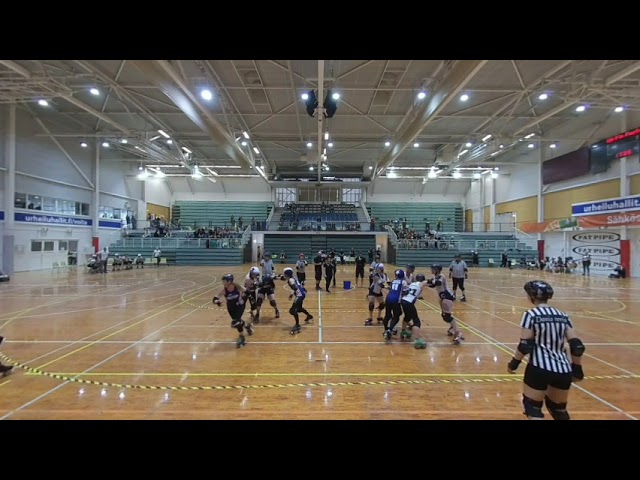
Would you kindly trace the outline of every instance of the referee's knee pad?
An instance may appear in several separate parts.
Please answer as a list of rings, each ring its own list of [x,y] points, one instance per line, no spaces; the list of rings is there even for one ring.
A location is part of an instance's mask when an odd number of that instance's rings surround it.
[[[370,301],[368,305],[368,308],[371,313],[374,309],[374,302]]]
[[[545,404],[549,412],[554,420],[570,420],[570,416],[566,409],[567,405],[566,401],[563,403],[558,403],[554,402],[547,396],[545,396]]]
[[[277,304],[275,300],[270,300],[270,304],[272,307],[276,307]]]
[[[544,418],[544,413],[542,412],[542,408],[543,402],[534,400],[524,395],[523,394],[522,401],[524,410],[524,414],[528,417],[533,418]]]
[[[442,313],[441,315],[443,319],[446,323],[451,323],[453,320],[453,316],[449,313]]]

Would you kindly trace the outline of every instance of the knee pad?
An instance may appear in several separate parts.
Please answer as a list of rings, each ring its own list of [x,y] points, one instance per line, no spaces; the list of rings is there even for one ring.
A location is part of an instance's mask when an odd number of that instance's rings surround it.
[[[522,397],[522,401],[524,409],[524,413],[527,417],[536,418],[544,418],[544,414],[542,410],[543,401],[536,401],[531,399],[524,395]]]
[[[378,306],[378,308],[381,312],[386,306],[386,302],[382,301],[384,302],[381,302]]]
[[[292,315],[295,315],[297,312],[296,306],[294,305],[289,309],[289,313]]]
[[[370,301],[368,305],[368,308],[371,313],[374,309],[374,302]]]
[[[270,300],[270,304],[272,307],[276,307],[277,304],[275,300]]]
[[[232,319],[231,323],[231,327],[233,328],[237,328],[238,329],[244,325],[244,321],[241,319]]]
[[[442,313],[441,315],[443,319],[446,323],[451,323],[453,320],[453,316],[449,313]]]
[[[549,412],[554,420],[570,420],[570,415],[566,410],[567,404],[566,402],[562,403],[558,403],[551,401],[549,397],[545,395],[545,404]]]
[[[261,306],[263,302],[263,298],[261,298],[259,297],[256,302],[256,304],[259,308]]]

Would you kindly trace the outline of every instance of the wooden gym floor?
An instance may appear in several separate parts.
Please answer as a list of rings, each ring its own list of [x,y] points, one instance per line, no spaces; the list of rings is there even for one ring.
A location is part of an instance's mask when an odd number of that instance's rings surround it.
[[[517,375],[507,374],[506,367],[518,340],[520,316],[528,306],[521,286],[537,276],[549,280],[557,292],[552,304],[569,312],[587,349],[584,362],[585,381],[573,385],[568,409],[574,419],[630,420],[640,418],[640,282],[635,279],[622,280],[493,268],[471,271],[467,285],[467,303],[455,302],[454,311],[467,339],[461,346],[452,346],[432,291],[425,291],[419,309],[428,343],[427,350],[419,350],[395,337],[390,345],[383,343],[381,326],[364,327],[367,310],[364,288],[343,289],[343,280],[352,280],[354,266],[339,267],[337,288],[330,294],[315,292],[312,279],[305,305],[316,320],[294,337],[288,333],[293,324],[284,283],[278,284],[277,299],[282,317],[275,320],[271,306],[263,307],[262,320],[244,348],[235,349],[236,330],[231,329],[226,309],[211,304],[212,295],[220,289],[220,277],[229,270],[241,281],[250,267],[148,267],[138,270],[91,274],[82,271],[17,273],[9,283],[0,283],[0,334],[6,337],[0,357],[4,364],[16,364],[15,373],[0,380],[0,419],[523,419],[520,400],[522,365]],[[427,267],[416,270],[429,275]]]

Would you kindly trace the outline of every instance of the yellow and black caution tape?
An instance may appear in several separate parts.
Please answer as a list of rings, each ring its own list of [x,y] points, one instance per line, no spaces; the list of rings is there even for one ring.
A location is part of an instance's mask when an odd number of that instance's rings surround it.
[[[449,384],[466,384],[518,382],[522,381],[522,375],[474,377],[438,378],[410,380],[357,381],[335,382],[315,382],[293,383],[235,385],[189,386],[167,386],[124,384],[92,380],[46,372],[33,368],[15,361],[0,352],[0,358],[6,362],[33,374],[70,382],[107,387],[144,390],[191,391],[210,391],[254,389],[302,388],[323,387],[360,386],[418,385]],[[598,375],[586,376],[584,380],[619,379],[640,379],[640,375],[621,374],[619,375]]]

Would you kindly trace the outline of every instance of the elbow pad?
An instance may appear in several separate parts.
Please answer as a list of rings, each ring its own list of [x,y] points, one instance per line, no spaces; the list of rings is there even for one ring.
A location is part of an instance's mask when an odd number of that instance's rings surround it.
[[[574,339],[569,340],[570,351],[571,355],[572,355],[576,357],[581,357],[584,353],[586,349],[585,345],[583,344],[581,340],[577,338],[572,338]]]
[[[531,354],[533,351],[535,345],[535,341],[531,338],[532,339],[520,339],[520,343],[519,343],[517,348],[519,352],[520,352],[524,355]]]

